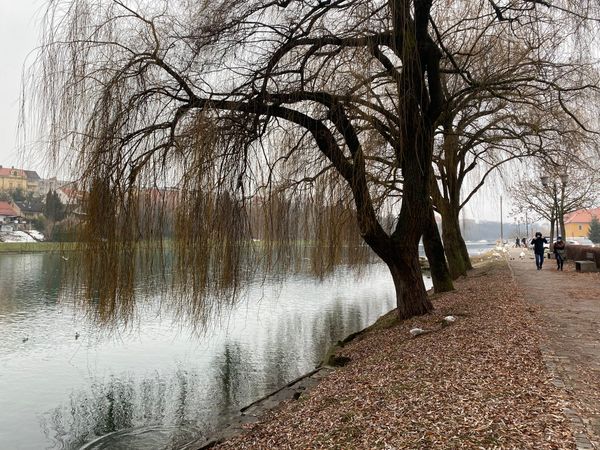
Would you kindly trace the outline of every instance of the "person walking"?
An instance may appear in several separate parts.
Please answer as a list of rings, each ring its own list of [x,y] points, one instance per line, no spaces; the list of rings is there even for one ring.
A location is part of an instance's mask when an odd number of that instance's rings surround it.
[[[553,250],[557,264],[557,270],[563,271],[563,267],[565,252],[565,242],[563,241],[561,236],[558,236],[556,242],[554,243]]]
[[[527,248],[527,241],[526,237],[523,237],[522,240],[522,246],[523,248]]]
[[[536,263],[537,270],[542,270],[543,263],[544,259],[544,244],[548,243],[546,239],[542,237],[542,232],[535,232],[535,238],[531,242],[531,246],[533,244]]]
[[[520,248],[520,240],[517,236],[515,243],[515,248]]]

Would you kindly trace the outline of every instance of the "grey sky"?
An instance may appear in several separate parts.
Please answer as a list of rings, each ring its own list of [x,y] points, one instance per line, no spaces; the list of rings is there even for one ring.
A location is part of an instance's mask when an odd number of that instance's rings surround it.
[[[28,157],[26,162],[18,147],[17,138],[18,113],[19,109],[19,98],[23,65],[28,55],[36,46],[39,33],[39,19],[44,0],[0,0],[0,53],[2,57],[2,62],[0,70],[0,123],[0,165],[28,168],[43,169],[40,164],[33,161]],[[42,158],[36,158],[39,162]]]

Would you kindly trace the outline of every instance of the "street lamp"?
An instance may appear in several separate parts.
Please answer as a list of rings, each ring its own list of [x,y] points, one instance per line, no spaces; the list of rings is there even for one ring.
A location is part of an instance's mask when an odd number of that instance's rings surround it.
[[[568,175],[565,168],[563,168],[563,172],[559,175],[561,182],[561,187],[560,204],[557,203],[559,216],[556,219],[560,220],[560,224],[562,229],[562,233],[563,239],[566,239],[566,231],[564,223],[564,205],[565,189],[568,179]]]

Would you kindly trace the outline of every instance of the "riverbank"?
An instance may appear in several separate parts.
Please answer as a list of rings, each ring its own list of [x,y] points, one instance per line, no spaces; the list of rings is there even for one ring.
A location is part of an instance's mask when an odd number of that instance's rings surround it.
[[[487,262],[456,283],[456,291],[434,296],[435,313],[398,323],[388,314],[378,324],[340,349],[336,356],[350,363],[326,375],[316,386],[266,413],[259,422],[244,425],[244,433],[218,445],[219,449],[324,448],[420,448],[530,448],[541,449],[574,448],[573,437],[562,411],[565,402],[546,370],[539,348],[541,339],[536,310],[527,306],[512,279],[506,261]],[[418,326],[428,332],[413,338],[409,331]],[[444,327],[443,317],[451,314],[458,320]]]
[[[76,243],[52,242],[0,242],[0,253],[22,253],[45,252],[56,252],[71,251],[75,250],[77,245]]]

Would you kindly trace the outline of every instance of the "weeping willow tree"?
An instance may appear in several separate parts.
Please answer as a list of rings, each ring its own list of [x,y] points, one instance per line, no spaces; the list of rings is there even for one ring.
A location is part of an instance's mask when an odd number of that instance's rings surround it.
[[[233,293],[255,266],[249,255],[260,255],[267,268],[285,267],[304,241],[313,244],[312,267],[317,273],[331,267],[340,257],[343,248],[352,248],[357,261],[365,247],[357,245],[360,238],[388,265],[396,288],[398,317],[405,318],[433,309],[424,287],[418,259],[418,243],[423,237],[439,290],[452,288],[432,207],[430,193],[435,128],[447,102],[442,82],[442,72],[463,72],[436,29],[434,18],[442,15],[446,3],[423,0],[371,0],[292,1],[248,0],[189,1],[51,0],[49,4],[40,59],[36,67],[35,106],[41,126],[49,127],[54,159],[69,162],[86,197],[81,239],[85,255],[80,265],[87,295],[96,298],[105,314],[128,307],[134,288],[135,264],[150,264],[139,257],[139,248],[162,240],[165,222],[173,225],[175,285],[199,313],[210,309],[208,291]],[[502,23],[512,14],[521,14],[529,20],[519,25],[531,29],[544,2],[518,1],[499,6],[490,0],[481,2],[485,14]],[[400,185],[401,197],[391,229],[385,227],[384,215]],[[253,252],[255,237],[261,236],[261,252]]]
[[[596,102],[589,100],[597,97],[600,78],[592,47],[597,37],[595,20],[586,20],[598,9],[586,2],[536,2],[530,2],[529,8],[519,8],[518,2],[498,2],[491,14],[485,15],[486,2],[469,2],[468,6],[460,2],[448,7],[438,22],[436,30],[447,54],[452,55],[455,71],[443,78],[447,101],[439,119],[433,160],[435,171],[432,181],[432,197],[435,208],[442,216],[444,244],[450,270],[454,277],[465,274],[471,265],[459,224],[459,213],[491,176],[506,167],[505,178],[510,182],[523,167],[513,165],[515,161],[527,160],[532,167],[549,168],[555,160],[579,160],[581,147],[595,147],[597,129],[592,119],[597,117]],[[457,23],[461,23],[464,29],[456,33]],[[514,26],[528,23],[533,26]]]

